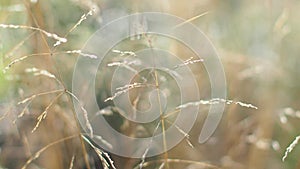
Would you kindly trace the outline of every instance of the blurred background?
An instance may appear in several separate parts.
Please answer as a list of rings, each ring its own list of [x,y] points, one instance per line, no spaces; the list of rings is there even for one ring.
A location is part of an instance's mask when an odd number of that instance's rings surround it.
[[[68,95],[63,93],[58,97],[60,90],[67,89],[71,91],[73,69],[76,63],[78,53],[72,51],[81,49],[90,36],[103,25],[114,19],[131,13],[155,11],[168,13],[188,20],[202,30],[212,42],[220,56],[226,75],[228,99],[254,104],[259,109],[255,110],[239,106],[235,104],[227,105],[221,122],[213,136],[205,143],[199,144],[197,140],[208,111],[209,106],[200,106],[198,119],[189,134],[189,140],[194,147],[189,146],[185,140],[165,154],[145,159],[145,168],[184,168],[189,169],[208,168],[243,169],[279,169],[283,168],[292,169],[300,168],[300,145],[295,147],[286,159],[282,161],[286,149],[299,134],[300,124],[300,66],[299,49],[300,33],[300,1],[294,0],[209,0],[156,0],[152,1],[134,0],[51,0],[47,1],[33,0],[0,0],[0,24],[5,24],[0,27],[0,68],[7,70],[0,72],[0,168],[20,168],[25,167],[34,169],[47,168],[51,169],[70,168],[102,168],[101,160],[97,155],[96,149],[88,142],[76,136],[83,131],[78,124],[73,108],[73,104]],[[136,124],[132,124],[122,118],[111,102],[104,102],[105,98],[111,96],[109,82],[113,69],[106,68],[98,76],[100,84],[96,84],[99,107],[107,112],[107,119],[116,130],[137,137],[148,129],[153,131],[153,125],[140,126]],[[204,66],[200,63],[190,65],[197,80],[201,94],[205,99],[210,97],[210,84]],[[116,168],[132,168],[140,166],[141,159],[132,159],[110,154]],[[35,27],[68,39],[68,43],[63,43],[57,47],[53,47],[57,39],[49,37],[39,31],[23,28],[8,27],[7,24],[22,25]],[[166,49],[175,51],[186,59],[190,53],[180,48],[175,42],[169,41],[161,46]],[[126,41],[118,48],[134,51],[143,47],[131,41]],[[48,114],[36,130],[32,132],[37,123],[37,119],[46,109]],[[179,160],[162,165],[167,153],[168,158]],[[42,153],[34,154],[43,148],[47,148]],[[93,8],[92,15],[81,16],[88,13]],[[48,74],[44,72],[38,70],[47,70]],[[177,87],[170,86],[170,90]],[[76,25],[81,18],[81,23]],[[139,43],[144,43],[141,38]],[[11,64],[10,68],[5,68]]]

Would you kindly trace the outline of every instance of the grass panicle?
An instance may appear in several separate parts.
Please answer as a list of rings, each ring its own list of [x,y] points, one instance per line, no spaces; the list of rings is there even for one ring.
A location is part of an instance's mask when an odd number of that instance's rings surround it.
[[[193,57],[190,57],[190,58],[186,60],[182,63],[175,66],[174,67],[173,69],[175,69],[185,66],[196,63],[202,62],[205,60],[201,59],[193,59]]]
[[[124,51],[116,50],[116,49],[111,51],[114,53],[119,54],[119,56],[135,56],[133,57],[138,56],[132,51]]]
[[[259,108],[253,105],[248,103],[244,103],[239,101],[227,100],[219,98],[214,98],[210,100],[201,100],[193,102],[190,102],[177,106],[176,109],[181,109],[186,108],[190,106],[208,105],[210,105],[224,103],[228,105],[233,104],[234,104],[244,107],[255,109],[257,109]]]
[[[134,83],[126,85],[116,88],[117,92],[112,95],[114,96],[109,97],[104,100],[104,102],[106,102],[110,101],[114,99],[122,94],[126,93],[131,90],[137,88],[147,87],[151,86],[151,85],[140,83]]]
[[[35,126],[31,132],[34,133],[32,132],[36,131],[43,119],[44,120],[47,116],[48,112],[50,108],[55,102],[56,101],[65,93],[63,92],[62,92],[56,96],[49,104],[42,113],[38,116],[36,125]]]
[[[109,169],[109,167],[113,167],[111,168],[116,169],[115,165],[114,167],[114,163],[113,161],[108,154],[97,147],[92,143],[91,143],[89,139],[83,135],[82,136],[82,137],[85,141],[87,143],[94,149],[98,156],[101,161],[104,168],[105,169]]]
[[[300,134],[299,136],[297,136],[294,140],[286,149],[284,156],[282,157],[282,161],[285,161],[288,156],[288,155],[296,146],[299,142],[300,138]]]
[[[80,106],[81,109],[84,117],[87,129],[90,131],[90,136],[92,139],[94,135],[93,133],[93,129],[89,119],[87,110],[85,109],[81,102],[77,97],[76,95],[75,95],[71,92],[67,90],[66,89],[66,93],[67,93],[73,98],[77,101]]]
[[[57,40],[57,41],[54,45],[54,47],[57,43],[61,44],[59,43],[66,43],[67,41],[67,39],[59,36],[57,34],[51,33],[48,32],[42,29],[35,27],[28,26],[24,25],[20,25],[6,24],[0,24],[0,28],[11,29],[27,29],[41,32],[42,33],[48,37]]]

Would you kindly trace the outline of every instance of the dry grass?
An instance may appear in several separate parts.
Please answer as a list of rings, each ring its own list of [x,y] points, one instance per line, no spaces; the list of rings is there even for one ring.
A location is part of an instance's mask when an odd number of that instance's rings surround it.
[[[298,12],[292,9],[300,6],[299,2],[293,0],[282,8],[268,2],[264,5],[251,1],[239,2],[235,4],[215,1],[183,2],[154,2],[150,5],[146,2],[118,2],[118,8],[121,12],[128,5],[132,11],[141,12],[152,6],[188,19],[174,27],[176,28],[188,23],[193,23],[200,28],[210,37],[217,47],[224,65],[227,77],[229,99],[221,98],[194,100],[181,104],[175,101],[176,87],[169,85],[171,80],[160,80],[165,75],[154,68],[141,76],[135,67],[141,66],[137,51],[144,48],[151,48],[154,62],[156,62],[154,49],[158,47],[171,51],[181,57],[182,63],[163,71],[175,77],[185,78],[174,71],[182,67],[189,67],[195,75],[202,98],[210,98],[210,85],[206,83],[208,76],[202,63],[206,59],[203,55],[200,59],[185,47],[174,41],[147,34],[143,34],[135,40],[125,41],[115,47],[111,52],[113,59],[108,57],[100,73],[100,85],[95,86],[100,93],[96,93],[101,110],[91,117],[85,106],[85,100],[81,100],[70,89],[71,71],[78,55],[92,59],[98,59],[97,54],[85,53],[80,49],[86,40],[85,38],[106,21],[105,12],[98,10],[114,4],[111,2],[99,3],[87,0],[84,7],[78,2],[59,2],[26,1],[20,2],[3,0],[3,9],[10,9],[8,13],[0,8],[0,44],[1,64],[0,83],[8,83],[11,91],[6,97],[13,103],[0,110],[0,129],[6,134],[0,135],[1,150],[0,159],[0,167],[17,168],[88,168],[123,169],[138,168],[179,169],[208,168],[260,169],[267,168],[299,168],[299,152],[296,148],[300,138],[298,135],[291,144],[289,139],[299,133],[299,96],[299,84],[297,62],[298,50],[297,43],[300,37],[294,32],[299,31]],[[126,158],[117,156],[104,151],[95,144],[92,139],[100,141],[113,150],[112,142],[119,140],[105,140],[102,136],[95,133],[91,122],[98,116],[104,116],[116,130],[130,136],[148,136],[152,139],[140,159]],[[122,117],[122,110],[111,103],[123,94],[129,94],[133,107],[137,109],[148,104],[146,97],[148,90],[154,90],[157,94],[160,119],[148,124],[136,124]],[[217,131],[205,144],[198,145],[198,136],[210,105],[226,103],[225,113]],[[200,106],[200,113],[192,130],[188,133],[174,123],[179,112],[183,109]],[[109,93],[111,75],[119,66],[139,75],[130,84],[117,87],[114,93]],[[184,140],[168,152],[167,129],[173,125]],[[163,154],[152,157],[148,156],[154,136],[160,132],[163,136]],[[172,107],[164,110],[160,94],[169,90]],[[81,127],[73,106],[73,100],[79,104],[85,124]],[[23,6],[22,11],[14,10],[17,4]],[[54,19],[47,19],[53,9]],[[185,89],[187,93],[194,92],[193,89]],[[88,10],[81,12],[86,6],[90,6]],[[87,128],[88,133],[84,133],[82,128]],[[285,151],[282,145],[288,145]]]

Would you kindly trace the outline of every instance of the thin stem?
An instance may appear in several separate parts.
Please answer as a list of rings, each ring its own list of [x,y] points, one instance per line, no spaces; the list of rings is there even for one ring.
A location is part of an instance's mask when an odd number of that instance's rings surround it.
[[[163,117],[163,113],[161,101],[160,94],[159,83],[158,76],[156,68],[155,56],[154,55],[153,47],[151,39],[147,36],[145,35],[146,38],[148,38],[149,47],[150,47],[153,57],[154,70],[155,82],[157,93],[159,107],[160,115],[161,125],[162,127],[163,141],[164,155],[163,153],[165,164],[166,164],[166,168],[169,169],[169,165],[167,161],[168,157],[167,148],[166,136],[165,131],[165,122]]]
[[[51,143],[45,146],[30,157],[22,167],[21,169],[26,169],[31,162],[38,158],[39,158],[40,154],[42,153],[49,148],[59,143],[63,142],[67,140],[72,139],[76,137],[78,137],[77,133],[76,135],[72,135],[58,140]],[[79,137],[81,137],[80,134]]]
[[[181,111],[181,109],[177,109],[169,113],[167,113],[162,117],[165,119],[172,115],[177,113]]]
[[[39,96],[50,94],[62,92],[65,90],[63,89],[58,89],[60,90],[55,90],[51,91],[43,92],[31,95],[32,96],[27,97],[21,101],[17,103],[18,105],[23,104],[34,99],[35,98]]]
[[[80,130],[80,125],[76,115],[75,110],[73,106],[71,106],[72,108],[72,112],[73,118],[74,118],[76,122],[76,126],[78,130],[80,135],[79,136],[80,141],[84,157],[84,159],[87,169],[91,169],[89,162],[88,157],[87,151],[85,146],[84,141],[80,133],[81,133]],[[72,95],[70,94],[68,94],[68,98],[67,96],[69,102],[72,104]],[[65,90],[66,92],[68,91],[66,90]]]

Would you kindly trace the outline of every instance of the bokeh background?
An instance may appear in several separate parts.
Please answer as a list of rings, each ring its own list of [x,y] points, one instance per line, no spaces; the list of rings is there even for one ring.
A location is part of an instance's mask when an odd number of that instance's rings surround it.
[[[48,112],[47,118],[43,121],[37,131],[31,132],[36,123],[36,119],[56,96],[56,94],[43,95],[32,100],[29,105],[24,104],[18,105],[19,101],[33,94],[60,89],[60,85],[55,80],[42,76],[34,76],[24,70],[33,67],[49,71],[63,82],[66,88],[71,90],[72,74],[77,58],[77,54],[54,53],[81,49],[90,36],[104,24],[114,19],[131,13],[152,11],[169,13],[188,20],[202,30],[216,47],[224,67],[226,75],[228,98],[233,100],[246,102],[257,106],[258,110],[241,107],[235,104],[227,105],[220,125],[212,137],[205,144],[199,144],[197,140],[208,111],[209,106],[201,106],[197,122],[189,134],[193,148],[184,141],[167,153],[169,158],[182,160],[182,162],[170,164],[169,168],[210,168],[196,162],[201,162],[221,168],[236,169],[280,169],[284,168],[291,169],[300,168],[300,145],[295,147],[283,163],[282,159],[286,149],[300,132],[300,108],[299,104],[300,96],[300,60],[299,56],[300,26],[300,1],[294,0],[191,0],[187,1],[177,0],[156,0],[152,1],[132,0],[51,0],[47,1],[35,0],[0,0],[0,24],[9,24],[33,26],[64,37],[83,15],[93,7],[96,11],[67,35],[68,42],[59,46],[53,51],[54,40],[46,37],[37,31],[22,29],[0,28],[0,68],[3,69],[14,60],[23,56],[38,53],[47,53],[42,55],[35,55],[13,65],[6,73],[0,72],[0,168],[20,168],[39,150],[49,144],[82,131],[76,122],[76,118],[72,112],[72,103],[69,97],[64,95],[57,99]],[[26,167],[35,169],[44,168],[54,169],[65,168],[88,168],[84,158],[88,155],[88,159],[91,168],[101,168],[101,164],[93,148],[86,144],[86,151],[83,151],[81,140],[75,137],[61,142],[50,147]],[[204,99],[210,97],[210,87],[207,75],[201,62],[190,66],[198,80],[199,88]],[[140,159],[132,159],[120,157],[110,154],[117,168],[134,168],[140,163]],[[96,86],[98,90],[100,108],[106,108],[113,105],[101,101],[110,95],[109,90],[109,83],[103,80],[101,85]],[[108,119],[115,128],[122,130],[124,121],[115,109],[111,109],[113,115],[109,115]],[[176,52],[181,55],[187,55],[187,52],[171,42],[163,44],[165,48]],[[146,159],[155,161],[145,168],[160,168],[164,155]],[[127,125],[126,132],[134,135],[145,130],[136,131],[137,125]],[[140,47],[125,41],[124,49],[134,51]],[[105,75],[99,75],[99,79],[109,79],[111,72],[108,68]],[[21,111],[25,113],[23,117],[16,118]],[[193,161],[187,164],[187,160]]]

